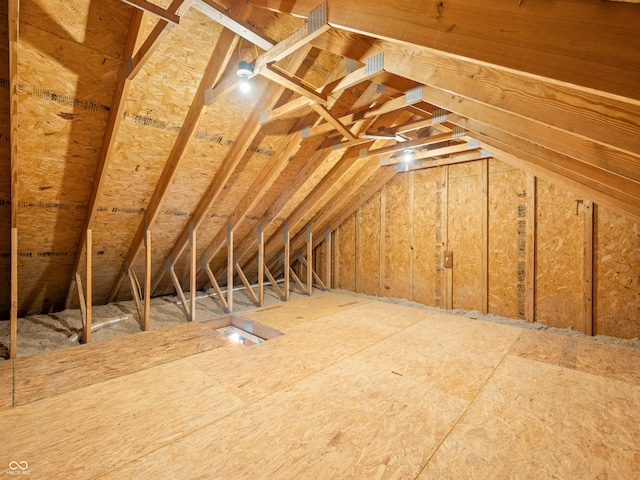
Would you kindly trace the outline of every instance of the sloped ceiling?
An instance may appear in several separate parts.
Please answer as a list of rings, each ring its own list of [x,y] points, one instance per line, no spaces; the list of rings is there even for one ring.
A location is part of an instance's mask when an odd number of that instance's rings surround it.
[[[91,230],[93,304],[131,297],[128,270],[144,276],[145,231],[150,232],[153,293],[173,293],[172,273],[186,288],[190,260],[223,278],[227,262],[226,240],[233,234],[236,260],[251,275],[258,246],[258,232],[263,234],[267,264],[276,270],[285,229],[292,239],[292,251],[303,246],[307,227],[319,241],[396,173],[399,156],[411,146],[416,169],[491,155],[637,219],[640,214],[640,5],[596,0],[544,2],[488,0],[400,1],[237,0],[227,3],[210,0],[74,0],[24,0],[19,3],[17,91],[9,91],[9,49],[0,51],[0,89],[5,107],[0,128],[0,170],[10,172],[9,101],[17,98],[19,127],[17,141],[18,172],[16,213],[19,238],[19,308],[21,314],[56,310],[77,304],[73,280],[86,277],[87,228]],[[8,173],[0,184],[0,274],[9,280],[11,186]],[[255,63],[252,93],[241,94],[235,72],[239,59]],[[5,2],[0,8],[0,34],[7,46],[9,17]],[[0,316],[8,316],[9,296],[0,293]],[[202,270],[197,287],[203,288],[210,280]]]

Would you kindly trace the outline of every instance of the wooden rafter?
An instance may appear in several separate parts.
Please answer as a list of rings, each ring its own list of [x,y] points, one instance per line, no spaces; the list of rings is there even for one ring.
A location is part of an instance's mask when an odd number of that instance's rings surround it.
[[[130,83],[127,77],[127,60],[131,55],[142,32],[142,21],[143,15],[142,11],[136,11],[132,17],[116,85],[97,163],[83,225],[81,232],[70,278],[68,284],[66,305],[69,309],[73,286],[86,246],[86,231],[93,228],[98,205],[101,200],[109,168],[129,91]]]
[[[170,9],[164,9],[146,0],[120,0],[123,2],[139,9],[146,12],[150,13],[171,24],[179,24],[180,18],[175,12]]]
[[[355,141],[356,139],[352,132],[335,117],[327,108],[320,104],[312,103],[311,107],[317,112],[329,123],[343,136],[349,141]]]
[[[260,30],[241,18],[222,7],[212,0],[195,0],[193,4],[194,8],[218,23],[237,34],[239,36],[265,50],[272,48],[277,42],[270,38]]]
[[[287,57],[304,46],[309,47],[310,42],[318,36],[330,29],[326,21],[326,5],[322,4],[309,13],[309,18],[305,24],[291,35],[258,57],[254,63],[254,75],[258,75],[271,64],[279,61]],[[239,87],[240,80],[237,76],[231,75],[215,86],[212,84],[207,94],[206,105],[209,105]]]
[[[140,224],[118,275],[108,296],[108,302],[112,302],[118,292],[128,268],[134,261],[141,247],[144,237],[145,225],[151,227],[156,219],[168,190],[172,182],[189,144],[195,133],[204,109],[204,93],[208,86],[218,81],[230,59],[239,39],[234,33],[227,29],[223,29],[207,65],[188,112],[150,200],[143,219]],[[247,18],[252,8],[242,0],[235,0],[233,11],[242,18]],[[188,241],[188,230],[185,239]]]

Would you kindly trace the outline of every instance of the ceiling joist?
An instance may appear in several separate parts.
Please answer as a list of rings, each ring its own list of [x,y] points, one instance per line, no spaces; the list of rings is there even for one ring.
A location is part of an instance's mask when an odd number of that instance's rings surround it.
[[[146,0],[120,0],[123,2],[136,8],[149,13],[156,16],[160,19],[170,24],[174,25],[179,24],[181,18],[177,15],[175,9],[174,11],[170,8],[166,10]]]

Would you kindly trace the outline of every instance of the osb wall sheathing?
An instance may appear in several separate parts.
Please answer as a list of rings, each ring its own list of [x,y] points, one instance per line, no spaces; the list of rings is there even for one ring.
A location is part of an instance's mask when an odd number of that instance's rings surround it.
[[[358,265],[358,287],[357,292],[369,295],[380,296],[380,267],[381,263],[380,258],[381,248],[380,235],[381,223],[381,193],[378,192],[359,209],[358,250],[357,267]]]
[[[387,297],[407,298],[411,291],[411,228],[412,220],[410,216],[410,191],[412,179],[412,173],[403,173],[395,177],[387,184],[385,216],[384,247],[384,274],[383,295]]]
[[[440,264],[442,260],[440,252],[436,247],[439,243],[441,212],[440,198],[438,193],[442,186],[442,168],[434,168],[414,172],[414,176],[413,241],[413,300],[426,305],[438,305],[436,294],[440,279]]]
[[[482,234],[482,180],[481,162],[475,162],[449,166],[448,219],[448,250],[452,251],[454,263],[453,274],[453,307],[471,310],[479,308],[482,304],[481,256]],[[477,201],[468,201],[471,197]]]
[[[356,241],[355,214],[349,217],[340,227],[338,231],[338,239],[337,254],[340,260],[337,282],[337,288],[355,291],[356,255]]]
[[[581,198],[539,178],[537,185],[536,275],[536,321],[551,326],[561,328],[572,327],[583,332],[582,307],[583,289],[582,276],[584,217]]]
[[[594,262],[595,268],[595,294],[594,333],[625,338],[640,338],[640,223],[630,220],[602,206],[597,206],[596,223],[594,240],[595,246]]]
[[[19,285],[21,314],[60,309],[63,304],[91,187],[91,181],[98,157],[131,11],[114,0],[95,2],[86,0],[74,2],[25,2],[21,4],[20,21],[18,80],[19,84],[18,107],[20,128],[19,155],[20,160],[19,195],[18,221],[19,225]]]
[[[489,163],[489,196],[488,215],[489,227],[488,288],[489,312],[511,318],[524,318],[525,298],[525,261],[527,221],[526,216],[527,198],[535,192],[526,192],[526,174],[497,160],[491,159]]]
[[[0,6],[0,62],[0,172],[3,172],[0,176],[0,278],[10,278],[10,249],[11,207],[10,200],[11,196],[10,187],[10,147],[9,134],[10,130],[9,105],[9,82],[8,29],[7,6],[5,1]],[[10,303],[10,290],[7,284],[6,288],[0,289],[0,320],[8,318]]]

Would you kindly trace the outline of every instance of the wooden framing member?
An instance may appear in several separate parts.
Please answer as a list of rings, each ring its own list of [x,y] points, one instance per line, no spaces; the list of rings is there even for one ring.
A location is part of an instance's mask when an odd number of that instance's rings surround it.
[[[257,239],[258,245],[257,267],[258,281],[258,302],[259,306],[263,306],[264,300],[264,234],[261,224],[258,227]]]
[[[261,31],[243,19],[231,13],[212,0],[195,0],[193,4],[194,8],[210,18],[263,50],[268,50],[274,46],[276,42]]]
[[[216,279],[213,273],[210,268],[209,264],[207,263],[201,258],[201,267],[205,272],[217,295],[217,297],[220,301],[225,311],[229,312],[228,304],[226,299],[222,292]]]
[[[138,323],[141,329],[143,329],[144,317],[144,313],[142,301],[143,301],[143,293],[141,287],[134,270],[131,268],[129,268],[128,273],[129,278],[131,287],[132,296],[135,303],[138,316]]]
[[[248,295],[253,302],[258,306],[260,305],[260,302],[247,278],[239,264],[235,261],[235,269],[239,277],[244,285]]]
[[[93,226],[97,212],[98,203],[101,199],[113,151],[126,104],[130,83],[127,77],[127,63],[125,59],[130,56],[143,30],[141,24],[143,17],[143,11],[136,10],[132,18],[120,68],[107,121],[90,193],[85,217],[80,236],[67,292],[66,308],[70,308],[73,285],[84,253],[86,237],[85,232]]]
[[[597,205],[589,200],[584,200],[583,204],[584,208],[584,240],[583,245],[584,249],[583,258],[583,311],[584,333],[591,336],[595,335],[594,328],[594,304],[593,300],[594,288],[594,230]]]
[[[488,159],[481,160],[482,178],[482,234],[481,257],[481,278],[482,300],[482,314],[488,314],[489,290],[489,170],[488,168],[489,164]]]
[[[284,295],[282,299],[284,301],[289,301],[290,295],[290,271],[291,273],[290,264],[290,248],[289,229],[287,224],[285,223],[283,233],[284,250],[283,261],[284,283]]]
[[[279,61],[290,55],[305,45],[310,48],[310,42],[326,31],[330,28],[326,21],[326,14],[327,12],[326,3],[322,3],[310,13],[305,24],[288,37],[271,48],[258,57],[254,63],[254,75],[262,74],[268,65]],[[235,75],[230,75],[218,84],[211,83],[207,91],[205,105],[209,105],[236,89],[239,85],[241,80]]]
[[[197,247],[196,239],[197,240],[196,230],[193,225],[193,222],[189,222],[189,227],[190,233],[189,237],[190,253],[190,260],[189,265],[190,279],[189,283],[190,287],[190,311],[189,318],[191,322],[196,319],[196,278]]]
[[[234,277],[234,239],[233,230],[230,224],[227,224],[227,309],[228,313],[233,313],[233,299]]]
[[[527,197],[527,210],[526,217],[527,225],[525,245],[526,268],[525,289],[525,318],[527,322],[534,323],[536,316],[536,257],[537,203],[537,184],[536,177],[532,174],[527,174],[527,184],[526,189]]]
[[[150,307],[151,289],[150,291],[151,283],[151,231],[147,228],[145,232],[144,247],[145,245],[145,277],[144,300],[144,314],[142,327],[144,331],[148,331],[150,328]]]
[[[187,10],[194,0],[174,0],[166,10],[160,9],[156,7],[160,11],[164,12],[172,18],[177,19],[174,23],[165,18],[161,18],[134,55],[132,51],[127,58],[126,71],[126,79],[133,80],[149,59],[158,48],[164,39],[179,21],[179,14]],[[143,0],[134,0],[132,1],[148,3]],[[132,0],[121,0],[131,4]],[[143,9],[147,11],[151,10]],[[156,14],[155,12],[150,12]]]
[[[408,234],[409,238],[409,245],[410,249],[409,254],[409,262],[407,276],[408,276],[409,294],[408,300],[413,301],[413,293],[414,287],[413,276],[414,254],[414,245],[415,241],[414,238],[415,230],[413,221],[414,215],[415,180],[415,176],[414,172],[408,172],[409,178],[409,189],[408,210],[409,208],[408,217],[413,220],[410,222]],[[356,214],[359,218],[360,209],[358,209]]]
[[[86,233],[86,296],[83,289],[81,276],[76,271],[75,278],[76,288],[78,293],[82,319],[83,321],[83,334],[80,340],[84,343],[91,343],[92,311],[92,231],[90,228]]]
[[[340,226],[335,228],[335,234],[333,237],[334,245],[333,247],[334,255],[333,284],[335,288],[341,288],[340,281],[340,250],[339,246],[340,238]],[[341,225],[341,221],[339,225]]]
[[[19,0],[8,0],[9,73],[10,91],[9,95],[10,109],[10,169],[11,220],[10,269],[10,336],[9,359],[16,359],[17,351],[18,296],[18,164],[18,51],[19,29]]]
[[[327,97],[324,95],[315,91],[296,78],[285,72],[281,69],[272,64],[268,64],[265,68],[260,71],[261,75],[270,80],[279,84],[284,87],[310,99],[312,108],[314,104],[327,105]]]
[[[332,234],[330,226],[326,226],[325,229],[324,243],[325,251],[325,288],[330,291],[332,284],[332,256],[331,241]]]
[[[283,290],[281,289],[276,280],[273,276],[270,271],[264,263],[264,260],[263,262],[264,272],[267,277],[268,278],[278,297],[281,298],[284,296]]]
[[[416,161],[426,159],[431,159],[447,155],[463,153],[474,152],[481,150],[479,143],[477,142],[466,142],[461,144],[451,145],[444,147],[431,150],[419,151],[412,154],[413,161]],[[403,156],[397,156],[395,157],[383,157],[380,162],[381,165],[387,165],[400,164],[404,162]],[[392,149],[395,153],[403,150],[412,148],[412,146],[399,143],[396,148]],[[434,135],[434,137],[451,137],[451,134],[447,133],[445,134]],[[435,140],[423,145],[438,143],[440,140],[434,139]],[[415,141],[413,142],[406,142],[407,144],[412,143],[420,143]],[[374,154],[377,152],[369,152]],[[425,137],[427,140],[429,137]]]
[[[238,41],[237,35],[227,29],[223,29],[207,65],[183,124],[170,153],[144,215],[125,258],[124,265],[132,265],[138,253],[144,239],[145,223],[150,227],[155,220],[188,146],[195,133],[204,109],[204,93],[207,87],[218,80],[231,57]],[[107,303],[112,302],[115,298],[123,280],[126,270],[122,268],[115,280],[107,299]],[[251,6],[242,0],[236,0],[233,6],[238,6],[238,10],[232,9],[242,18],[248,17]],[[185,236],[184,248],[188,241],[188,227]],[[175,266],[175,258],[170,264]],[[194,225],[200,225],[194,221]]]
[[[306,247],[307,245],[306,254],[306,266],[307,270],[306,272],[308,292],[309,296],[312,296],[313,292],[313,279],[314,275],[313,264],[313,234],[309,226],[306,229]]]
[[[380,217],[379,248],[380,253],[379,256],[379,297],[384,297],[385,289],[385,267],[386,265],[384,252],[386,247],[386,239],[385,235],[386,231],[386,219],[387,197],[387,187],[385,183],[380,189],[380,209],[379,213]]]
[[[311,107],[319,114],[329,123],[348,141],[353,141],[358,140],[353,133],[335,117],[331,113],[326,107],[320,104],[316,103],[312,103]]]
[[[398,164],[399,171],[413,171],[449,165],[472,162],[487,159],[493,156],[491,152],[484,150],[479,151],[473,150],[468,152],[459,154],[452,155],[442,158],[425,159],[409,164],[405,169],[402,165]]]
[[[289,265],[289,268],[290,274],[293,279],[300,289],[300,292],[303,293],[303,294],[307,292],[307,289],[301,280],[297,275],[293,269],[291,265]]]
[[[179,24],[180,18],[175,12],[170,9],[166,10],[146,0],[120,0],[123,2],[134,7],[147,12],[156,16],[160,19],[170,24]]]
[[[449,310],[453,309],[453,261],[450,267],[446,266],[445,257],[449,254],[448,247],[448,205],[449,183],[449,167],[444,165],[443,170],[442,192],[441,223],[441,228],[443,259],[442,278],[442,292],[444,292],[444,308]]]
[[[86,334],[87,330],[86,326],[87,322],[86,323],[87,314],[85,297],[84,290],[82,283],[82,279],[79,273],[76,273],[75,278],[75,283],[79,301],[80,311],[83,327],[83,331],[81,336],[79,336],[79,343],[88,343]]]
[[[173,267],[169,263],[165,261],[165,267],[172,280],[174,287],[179,298],[181,303],[181,307],[185,315],[187,322],[191,321],[190,315],[191,313],[190,308],[187,304],[187,300],[182,289],[182,287]]]

